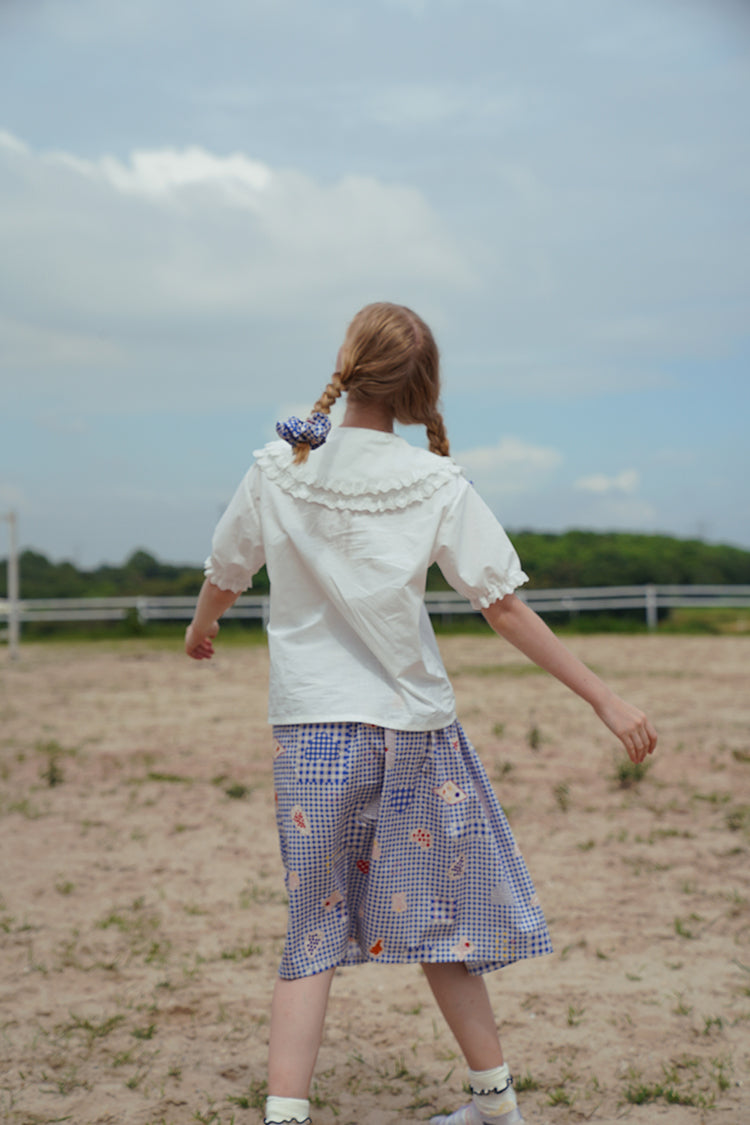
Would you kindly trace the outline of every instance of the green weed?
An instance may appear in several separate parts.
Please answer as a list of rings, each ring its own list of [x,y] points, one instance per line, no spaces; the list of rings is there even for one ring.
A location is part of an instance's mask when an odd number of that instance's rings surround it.
[[[116,1014],[98,1023],[70,1012],[71,1022],[61,1029],[63,1034],[79,1031],[85,1034],[89,1048],[95,1040],[105,1038],[125,1021],[124,1015]]]
[[[741,831],[750,832],[750,805],[741,805],[728,810],[725,816],[725,821],[727,828],[731,831],[736,832]]]
[[[262,954],[262,949],[259,945],[248,944],[248,945],[235,948],[236,949],[222,951],[220,959],[227,960],[237,961],[249,958],[256,955]]]
[[[557,805],[562,812],[567,812],[570,806],[570,792],[568,783],[561,782],[555,786],[553,791],[555,800]]]
[[[689,927],[683,919],[675,916],[674,923],[674,928],[677,935],[688,940],[696,938],[696,934]],[[704,921],[703,917],[692,912],[688,920],[697,922]]]
[[[618,757],[615,764],[614,779],[620,789],[628,789],[636,786],[646,777],[651,766],[651,761],[633,762],[628,758]]]
[[[676,996],[677,1004],[673,1010],[673,1014],[681,1016],[688,1016],[693,1011],[692,1006],[685,1004],[683,997],[683,993],[677,993]]]

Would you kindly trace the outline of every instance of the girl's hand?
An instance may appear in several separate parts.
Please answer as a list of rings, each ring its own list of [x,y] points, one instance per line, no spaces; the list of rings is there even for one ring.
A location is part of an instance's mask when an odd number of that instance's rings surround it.
[[[631,761],[635,763],[642,763],[647,754],[653,753],[657,742],[657,733],[647,717],[640,710],[611,693],[603,702],[594,705],[595,712],[610,730],[619,738],[626,750]]]
[[[219,623],[214,621],[205,633],[198,632],[192,622],[187,628],[185,638],[185,650],[188,656],[196,660],[205,659],[210,659],[214,654],[213,640],[219,632]]]

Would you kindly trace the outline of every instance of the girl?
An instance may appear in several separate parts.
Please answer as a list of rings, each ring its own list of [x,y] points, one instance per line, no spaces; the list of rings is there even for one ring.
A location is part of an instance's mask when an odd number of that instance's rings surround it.
[[[448,1116],[433,1117],[433,1125],[515,1125],[522,1120],[481,974],[551,950],[548,932],[528,871],[476,753],[456,720],[454,699],[423,602],[427,569],[434,562],[498,633],[588,702],[637,763],[653,752],[657,736],[645,715],[621,699],[570,653],[513,591],[527,579],[505,533],[451,458],[439,400],[439,357],[431,331],[406,307],[382,303],[362,308],[349,327],[331,380],[305,423],[295,418],[276,426],[281,439],[261,449],[217,527],[196,612],[186,634],[186,653],[196,659],[211,658],[219,621],[265,561],[271,581],[269,721],[274,725],[277,819],[289,901],[287,938],[272,1003],[266,1124],[310,1122],[308,1092],[321,1038],[329,989],[336,966],[367,961],[418,962],[467,1061],[473,1101]],[[393,421],[426,426],[430,452],[414,448],[393,433]],[[330,406],[346,392],[344,423],[328,436]]]

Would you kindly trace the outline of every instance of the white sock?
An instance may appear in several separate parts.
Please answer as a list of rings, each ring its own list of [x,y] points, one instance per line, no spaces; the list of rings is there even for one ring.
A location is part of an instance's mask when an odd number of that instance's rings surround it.
[[[268,1096],[266,1100],[264,1120],[265,1125],[285,1125],[285,1123],[309,1123],[309,1101],[305,1099],[297,1099]]]
[[[474,1103],[483,1118],[494,1118],[511,1112],[518,1105],[509,1069],[506,1063],[502,1066],[482,1071],[469,1070],[469,1079]]]

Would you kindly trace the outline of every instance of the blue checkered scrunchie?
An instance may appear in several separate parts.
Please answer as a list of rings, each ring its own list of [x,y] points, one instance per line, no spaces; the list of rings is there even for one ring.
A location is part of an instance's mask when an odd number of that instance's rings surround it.
[[[321,412],[314,412],[309,418],[303,421],[294,416],[282,422],[277,422],[276,429],[278,436],[294,447],[305,442],[311,449],[315,449],[325,442],[332,426],[329,417]]]

